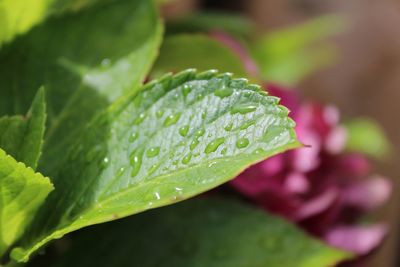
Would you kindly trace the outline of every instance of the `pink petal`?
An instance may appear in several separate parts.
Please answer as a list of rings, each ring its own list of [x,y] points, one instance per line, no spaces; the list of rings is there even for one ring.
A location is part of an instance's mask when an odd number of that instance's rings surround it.
[[[312,170],[318,167],[320,163],[319,155],[321,148],[321,144],[319,136],[314,132],[307,129],[303,129],[297,126],[296,130],[300,141],[308,147],[297,149],[291,152],[293,156],[292,163],[293,167],[295,171],[302,172],[307,172]]]
[[[300,173],[292,173],[287,176],[285,181],[284,186],[286,189],[288,191],[295,194],[303,194],[307,192],[310,188],[310,184],[306,176]]]
[[[392,188],[392,184],[386,177],[376,176],[363,182],[360,182],[344,189],[342,197],[345,204],[365,210],[371,210],[376,208],[380,206],[386,202],[391,194]]]
[[[301,221],[307,219],[311,217],[319,214],[325,211],[334,204],[337,199],[339,195],[339,192],[337,188],[333,187],[329,188],[318,196],[310,200],[302,205],[297,211],[295,216],[297,221]]]
[[[381,224],[380,225],[364,226],[339,226],[332,229],[325,235],[325,239],[330,245],[361,255],[365,255],[381,244],[383,240],[387,233],[387,227]]]
[[[348,155],[344,155],[339,158],[339,163],[338,170],[342,171],[344,175],[349,176],[353,178],[357,178],[366,176],[371,170],[370,163],[366,157],[360,154],[346,154]]]
[[[347,140],[347,132],[345,128],[341,126],[338,126],[333,128],[331,132],[327,135],[325,142],[325,150],[331,154],[338,154],[344,150]]]

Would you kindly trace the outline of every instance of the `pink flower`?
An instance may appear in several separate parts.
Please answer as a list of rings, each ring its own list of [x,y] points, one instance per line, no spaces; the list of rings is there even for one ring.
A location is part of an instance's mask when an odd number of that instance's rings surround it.
[[[325,106],[313,103],[301,103],[295,91],[284,90],[274,85],[269,85],[268,90],[271,94],[282,98],[282,104],[292,110],[291,116],[297,122],[296,130],[298,137],[305,147],[275,156],[248,169],[229,184],[255,204],[269,211],[280,215],[296,223],[311,233],[322,238],[332,245],[355,253],[359,255],[365,255],[381,243],[387,231],[384,225],[361,226],[357,224],[361,216],[383,204],[389,197],[391,190],[391,185],[387,178],[369,175],[370,165],[367,159],[361,154],[350,154],[345,152],[346,138],[346,129],[340,125],[340,114],[334,106]]]

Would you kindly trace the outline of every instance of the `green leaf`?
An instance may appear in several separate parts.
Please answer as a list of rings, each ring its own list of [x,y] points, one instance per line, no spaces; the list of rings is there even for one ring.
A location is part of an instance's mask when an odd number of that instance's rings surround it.
[[[7,250],[21,235],[31,221],[37,209],[43,202],[46,197],[53,188],[48,178],[43,177],[40,173],[35,173],[31,168],[27,167],[22,163],[17,161],[12,157],[6,154],[4,150],[0,149],[0,236],[0,258]]]
[[[186,199],[215,187],[233,178],[250,165],[278,153],[299,145],[295,137],[294,124],[288,117],[288,110],[278,105],[278,99],[267,95],[258,86],[248,85],[246,79],[233,79],[227,74],[218,75],[213,71],[197,74],[192,69],[172,77],[168,76],[147,85],[139,92],[133,93],[118,101],[93,121],[71,149],[65,152],[68,156],[54,179],[56,190],[50,196],[18,249],[13,251],[12,255],[15,260],[26,261],[29,255],[52,239],[61,237],[65,234],[86,226],[116,219]]]
[[[4,43],[13,39],[16,35],[21,34],[27,31],[44,20],[48,15],[55,13],[60,13],[67,10],[77,10],[97,0],[2,0],[0,3],[0,47]]]
[[[80,266],[116,267],[131,266],[150,267],[154,266],[173,267],[238,267],[257,266],[280,267],[284,266],[297,267],[314,267],[333,266],[350,256],[344,252],[330,247],[316,240],[282,219],[232,200],[218,199],[197,199],[109,224],[102,225],[84,232],[72,241],[72,247],[52,265],[57,267]],[[101,239],[95,238],[101,235]]]
[[[362,153],[375,158],[382,159],[390,154],[390,144],[383,130],[380,125],[376,122],[370,119],[366,118],[358,118],[360,119],[355,119],[346,123],[346,127],[348,131],[348,135],[347,148],[349,151]]]
[[[188,33],[205,32],[213,30],[221,30],[233,34],[237,36],[248,36],[255,32],[255,25],[251,21],[244,17],[240,15],[229,13],[220,12],[212,11],[208,10],[201,13],[190,14],[186,16],[171,20],[167,22],[167,34]]]
[[[335,47],[325,40],[327,38],[344,31],[347,25],[343,17],[334,15],[322,16],[299,25],[294,26],[266,33],[264,36],[255,42],[252,48],[252,53],[260,68],[264,79],[291,86],[296,84],[306,76],[318,69],[332,63],[336,57],[336,51]]]
[[[161,48],[159,56],[152,71],[152,77],[158,77],[167,72],[175,71],[175,72],[184,70],[190,68],[195,68],[203,71],[214,68],[225,72],[231,72],[240,77],[248,75],[247,74],[242,62],[238,56],[230,49],[219,42],[205,35],[197,34],[183,34],[167,37]]]
[[[58,169],[65,151],[75,140],[84,127],[98,112],[103,110],[124,93],[137,90],[146,76],[156,56],[162,35],[162,25],[152,1],[144,0],[118,0],[111,3],[103,3],[81,12],[50,20],[4,48],[0,56],[0,61],[8,63],[0,65],[0,112],[17,113],[25,107],[27,100],[37,85],[45,84],[48,97],[49,126],[40,167],[44,173],[51,174]]]
[[[41,153],[46,119],[45,97],[43,88],[41,88],[34,99],[31,107],[26,117],[19,116],[5,117],[0,118],[0,147],[17,160],[24,163],[35,170]]]

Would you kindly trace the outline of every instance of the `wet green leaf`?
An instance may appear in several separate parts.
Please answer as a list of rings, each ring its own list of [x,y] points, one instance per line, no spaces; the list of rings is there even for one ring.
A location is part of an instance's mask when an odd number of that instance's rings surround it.
[[[29,255],[51,240],[83,227],[123,217],[186,199],[215,187],[233,178],[250,165],[283,151],[299,146],[293,129],[294,124],[288,117],[288,109],[278,105],[278,98],[269,96],[257,86],[248,84],[245,79],[232,79],[230,75],[224,74],[218,75],[213,71],[197,74],[193,69],[173,76],[167,76],[161,80],[152,82],[137,92],[132,93],[121,99],[92,121],[70,149],[65,151],[65,160],[54,177],[54,183],[57,190],[51,194],[31,227],[22,240],[21,247],[13,250],[12,254],[13,258],[22,261],[27,260]]]

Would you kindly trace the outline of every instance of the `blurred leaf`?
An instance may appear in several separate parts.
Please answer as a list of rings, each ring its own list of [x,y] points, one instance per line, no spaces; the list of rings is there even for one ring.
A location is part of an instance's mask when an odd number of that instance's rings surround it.
[[[316,70],[333,62],[336,58],[336,51],[333,45],[327,43],[324,39],[344,31],[347,25],[341,16],[330,15],[317,18],[299,25],[266,33],[263,37],[255,42],[252,47],[252,53],[260,68],[264,79],[286,85],[295,85],[305,77]]]
[[[1,201],[0,210],[0,259],[7,250],[21,235],[31,221],[37,209],[43,202],[46,197],[53,188],[48,178],[44,178],[40,173],[35,173],[31,168],[27,167],[21,162],[17,162],[14,158],[6,154],[4,150],[0,149],[0,197]]]
[[[6,116],[0,118],[0,147],[17,160],[22,162],[35,170],[41,153],[44,133],[45,129],[46,114],[45,107],[45,97],[43,88],[38,91],[38,92],[26,117],[18,116],[14,116],[10,117]]]
[[[102,225],[84,232],[73,241],[72,246],[53,266],[62,267],[76,266],[119,267],[130,266],[151,267],[155,266],[172,267],[238,267],[257,266],[280,267],[284,266],[297,267],[312,267],[333,266],[344,259],[349,259],[348,254],[323,244],[316,240],[282,219],[270,215],[264,212],[232,200],[214,199],[195,199],[176,205],[143,214],[111,224]],[[98,236],[103,236],[99,241]]]
[[[0,0],[0,48],[4,42],[11,41],[17,34],[22,34],[41,22],[50,15],[55,13],[59,14],[70,9],[74,11],[86,6],[90,3],[95,2],[100,0]]]
[[[250,165],[278,153],[299,146],[293,129],[294,123],[288,117],[288,110],[278,105],[278,99],[267,95],[258,86],[250,85],[243,79],[232,79],[230,75],[224,74],[218,75],[213,71],[198,74],[190,70],[173,76],[167,76],[161,80],[152,82],[139,91],[130,94],[118,101],[90,123],[72,148],[64,152],[67,156],[58,173],[53,180],[57,189],[49,197],[29,231],[25,234],[20,248],[12,250],[12,258],[21,261],[26,261],[32,253],[51,240],[83,227],[116,219],[186,199],[215,187],[233,178]]]
[[[374,121],[370,119],[366,118],[358,118],[360,119],[355,119],[347,123],[346,127],[348,131],[348,137],[347,148],[349,151],[358,152],[380,159],[381,159],[390,154],[390,144],[385,134],[383,129]]]
[[[31,99],[32,95],[40,85],[45,84],[48,97],[49,128],[40,165],[41,171],[51,176],[55,176],[66,150],[70,147],[84,127],[98,112],[103,110],[124,93],[139,89],[155,58],[162,38],[162,26],[156,10],[151,1],[145,0],[117,0],[112,3],[102,4],[75,14],[49,20],[7,46],[0,53],[0,61],[8,63],[0,65],[0,113],[20,113]]]
[[[181,35],[171,36],[166,38],[161,48],[159,56],[152,70],[152,77],[159,77],[168,72],[176,72],[191,68],[195,68],[201,71],[204,71],[210,69],[217,69],[221,71],[234,73],[237,76],[242,77],[247,75],[242,62],[238,56],[230,49],[219,42],[205,35],[197,34],[183,34]]]
[[[255,30],[255,25],[251,21],[244,17],[240,15],[231,14],[227,13],[211,11],[204,11],[201,13],[189,14],[189,15],[169,21],[167,24],[167,33],[171,34],[184,33],[207,32],[213,30],[221,30],[240,37],[247,36],[251,35]]]

